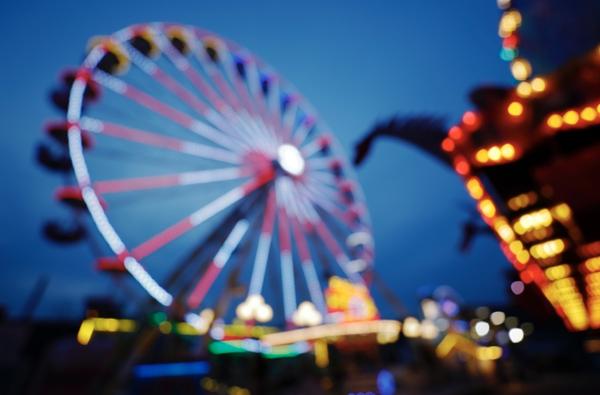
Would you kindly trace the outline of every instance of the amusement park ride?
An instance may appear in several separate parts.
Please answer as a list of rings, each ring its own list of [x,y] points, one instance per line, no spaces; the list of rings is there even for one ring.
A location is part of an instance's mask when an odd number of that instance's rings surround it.
[[[195,27],[161,23],[130,26],[110,36],[94,39],[80,68],[63,74],[63,85],[53,95],[54,102],[66,112],[66,120],[47,125],[48,136],[58,144],[42,146],[37,156],[46,167],[74,176],[75,182],[59,189],[55,196],[75,211],[73,224],[49,223],[45,229],[47,236],[62,243],[93,237],[86,223],[86,211],[108,248],[94,247],[104,255],[98,257],[97,268],[119,279],[129,274],[151,298],[139,304],[141,312],[153,311],[161,317],[148,331],[200,335],[210,333],[215,342],[208,350],[244,349],[268,355],[310,350],[316,342],[362,336],[384,343],[398,339],[400,322],[380,319],[367,287],[372,277],[373,245],[367,209],[360,188],[334,136],[305,99],[267,65],[238,45]],[[131,320],[91,316],[83,322],[78,335],[80,344],[87,344],[95,332],[135,332],[143,326]],[[238,332],[223,324],[233,322],[246,328]],[[149,336],[141,334],[140,343],[145,344]],[[135,300],[143,300],[134,289]]]
[[[438,120],[425,118],[399,119],[378,125],[357,147],[356,162],[363,160],[374,138],[387,135],[397,137],[418,146],[454,169],[464,181],[468,192],[476,202],[481,217],[498,239],[502,250],[525,284],[536,284],[570,331],[600,330],[600,195],[597,188],[600,170],[600,45],[600,30],[594,16],[600,15],[600,7],[597,2],[523,1],[498,0],[502,13],[498,31],[502,41],[501,58],[510,63],[510,70],[518,84],[513,88],[487,87],[476,89],[471,95],[475,110],[465,112],[459,124],[452,127],[446,133]],[[553,71],[542,75],[532,75],[533,69],[554,63]],[[527,52],[533,55],[531,61],[526,58]]]

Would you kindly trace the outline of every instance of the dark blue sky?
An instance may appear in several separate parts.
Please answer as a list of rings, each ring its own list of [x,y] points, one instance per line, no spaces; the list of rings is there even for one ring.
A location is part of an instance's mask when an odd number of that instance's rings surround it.
[[[507,84],[511,82],[507,66],[497,57],[500,45],[496,32],[499,14],[494,1],[467,1],[405,0],[375,1],[187,1],[159,2],[109,1],[87,2],[68,0],[53,2],[39,0],[27,2],[3,2],[0,6],[1,59],[0,88],[3,143],[0,147],[0,165],[4,186],[1,190],[0,218],[2,226],[0,233],[0,302],[17,314],[39,275],[48,274],[52,280],[38,312],[40,316],[76,316],[82,312],[82,300],[86,295],[109,293],[113,284],[92,268],[92,256],[85,245],[60,247],[43,240],[40,229],[44,220],[67,212],[51,199],[61,180],[37,166],[32,155],[45,120],[61,117],[47,101],[48,90],[54,85],[59,72],[80,62],[87,41],[90,36],[107,34],[132,23],[163,20],[203,26],[246,47],[272,65],[312,102],[350,153],[353,144],[377,120],[398,113],[431,113],[443,115],[452,123],[470,106],[466,98],[471,88],[482,83]],[[480,238],[465,256],[457,252],[461,225],[468,215],[461,206],[471,203],[458,177],[417,150],[394,142],[380,142],[358,175],[366,193],[374,227],[377,252],[376,265],[398,296],[414,311],[418,287],[443,284],[454,286],[469,303],[501,302],[507,292],[503,272],[510,268],[492,238]]]

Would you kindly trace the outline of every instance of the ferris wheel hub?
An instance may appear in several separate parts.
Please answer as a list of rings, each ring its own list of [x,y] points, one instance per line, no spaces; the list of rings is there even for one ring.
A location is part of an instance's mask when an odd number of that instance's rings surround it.
[[[281,168],[290,175],[297,176],[301,175],[304,171],[305,167],[305,161],[300,151],[294,145],[288,144],[282,144],[278,149],[277,157],[277,161]]]

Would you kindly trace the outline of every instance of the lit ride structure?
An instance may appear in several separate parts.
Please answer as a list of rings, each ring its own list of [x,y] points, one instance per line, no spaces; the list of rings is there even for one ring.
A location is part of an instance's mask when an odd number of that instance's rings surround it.
[[[527,38],[520,34],[526,19],[516,6],[520,2],[498,1],[503,13],[499,26],[499,33],[503,40],[502,58],[510,62],[511,72],[518,83],[513,89],[491,88],[478,89],[471,96],[478,110],[465,112],[460,123],[452,127],[440,146],[451,158],[455,171],[463,177],[468,192],[477,202],[477,206],[484,220],[498,236],[502,250],[518,271],[523,283],[535,283],[571,331],[600,330],[600,196],[597,189],[600,167],[600,141],[598,137],[600,121],[600,46],[588,43],[584,48],[593,50],[570,59],[554,72],[542,75],[532,75],[533,66],[520,51],[520,42]],[[589,39],[598,38],[599,31],[594,23],[596,35],[590,34]],[[560,10],[563,5],[557,2],[550,9]]]
[[[215,306],[229,276],[236,276],[245,286],[241,303],[221,314],[228,321],[235,316],[248,323],[273,321],[287,327],[316,325],[329,320],[323,289],[331,277],[342,278],[362,289],[373,263],[373,246],[368,215],[362,192],[334,136],[305,99],[294,88],[250,52],[229,41],[195,27],[163,23],[130,26],[110,36],[93,40],[83,65],[63,78],[70,84],[66,122],[49,125],[49,133],[67,144],[77,185],[58,190],[59,199],[86,207],[111,253],[97,261],[98,269],[129,273],[153,299],[197,328],[206,328],[207,308]],[[275,319],[281,310],[283,319]]]

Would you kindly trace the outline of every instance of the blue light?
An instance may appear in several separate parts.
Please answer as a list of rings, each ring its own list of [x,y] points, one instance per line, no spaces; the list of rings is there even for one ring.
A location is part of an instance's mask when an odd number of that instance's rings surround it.
[[[139,378],[150,378],[174,376],[185,376],[204,375],[209,372],[209,364],[206,362],[201,361],[197,362],[183,362],[159,364],[137,365],[134,370],[135,376]]]

